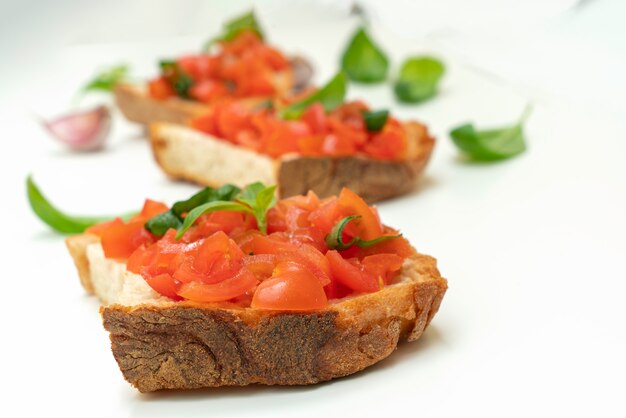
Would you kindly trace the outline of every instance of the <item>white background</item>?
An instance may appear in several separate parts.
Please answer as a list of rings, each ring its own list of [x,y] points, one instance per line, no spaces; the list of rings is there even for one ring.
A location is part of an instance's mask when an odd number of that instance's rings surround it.
[[[65,150],[42,131],[35,116],[50,117],[73,108],[75,92],[97,69],[125,61],[138,79],[155,74],[157,58],[194,51],[217,30],[222,20],[246,9],[249,3],[189,1],[36,2],[32,0],[0,3],[0,123],[4,145],[0,154],[3,227],[3,300],[1,304],[2,416],[164,417],[169,416],[406,416],[625,416],[626,334],[626,270],[624,266],[626,245],[626,28],[626,3],[619,1],[439,1],[364,1],[377,40],[391,56],[395,69],[406,54],[435,53],[446,62],[448,71],[437,99],[415,107],[395,104],[389,86],[352,86],[348,95],[367,99],[378,108],[391,107],[398,116],[425,121],[439,139],[419,192],[379,205],[384,222],[400,228],[419,250],[437,257],[442,274],[449,279],[449,290],[432,324],[419,342],[402,345],[390,358],[357,375],[310,387],[254,387],[140,394],[124,381],[110,352],[108,336],[101,326],[97,301],[83,294],[62,237],[50,232],[29,211],[23,183],[31,172],[46,194],[65,211],[81,214],[117,213],[138,207],[146,196],[171,202],[191,193],[193,186],[170,182],[155,166],[140,129],[117,118],[107,149],[102,153],[78,155]],[[284,1],[258,3],[256,9],[272,42],[289,52],[306,54],[315,64],[318,83],[336,72],[338,56],[356,20],[348,15],[349,1]],[[489,165],[469,163],[459,158],[446,132],[466,120],[488,127],[513,122],[528,102],[535,108],[527,124],[528,152],[513,160]],[[77,105],[88,106],[108,98],[93,95]]]

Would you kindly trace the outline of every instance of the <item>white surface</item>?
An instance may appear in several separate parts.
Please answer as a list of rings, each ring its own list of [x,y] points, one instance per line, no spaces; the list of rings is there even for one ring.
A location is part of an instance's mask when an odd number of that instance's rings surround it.
[[[426,120],[439,140],[420,193],[379,205],[384,222],[399,227],[421,251],[436,256],[450,287],[440,311],[420,342],[403,345],[388,359],[354,376],[310,387],[255,387],[141,395],[124,381],[111,354],[94,299],[84,295],[61,237],[51,233],[29,212],[24,191],[24,177],[31,171],[47,195],[62,208],[75,213],[114,213],[138,207],[146,196],[171,202],[192,192],[193,186],[169,182],[157,169],[138,129],[117,119],[108,149],[100,154],[74,155],[63,150],[40,130],[30,115],[62,113],[70,104],[75,90],[100,66],[129,61],[138,77],[154,72],[156,58],[196,49],[224,15],[208,13],[214,5],[199,9],[207,13],[210,30],[200,30],[202,18],[177,3],[158,2],[145,17],[146,2],[136,2],[123,13],[101,2],[82,7],[69,0],[30,9],[20,3],[1,4],[6,31],[2,48],[16,52],[14,63],[2,77],[0,121],[5,145],[1,154],[4,231],[2,251],[5,269],[2,302],[3,416],[165,417],[170,416],[410,416],[625,416],[626,328],[624,252],[626,248],[626,132],[623,101],[623,69],[625,29],[613,25],[624,6],[619,1],[591,3],[574,12],[564,12],[565,2],[551,2],[544,15],[525,12],[529,37],[514,29],[492,33],[460,30],[449,36],[414,34],[412,39],[393,25],[391,10],[375,15],[377,37],[394,58],[394,66],[407,52],[436,51],[449,65],[440,97],[415,108],[395,105],[388,87],[351,87],[351,97],[364,97],[378,107],[392,107],[398,115]],[[355,21],[343,17],[348,2],[335,6],[302,1],[288,7],[284,1],[257,6],[274,42],[290,51],[303,51],[315,61],[320,81],[333,73],[338,53]],[[493,165],[468,164],[459,159],[446,133],[450,128],[469,119],[481,125],[502,124],[515,119],[529,100],[535,109],[527,125],[529,151],[518,158]],[[588,52],[602,51],[599,77],[587,66],[563,66],[558,54],[577,45],[583,37]],[[541,53],[546,72],[537,71],[534,47],[550,38]],[[397,16],[423,12],[394,1]],[[28,11],[32,19],[25,25],[8,18]],[[223,7],[219,11],[231,13],[241,7]],[[542,17],[540,23],[530,21],[529,15]],[[500,55],[509,41],[506,60]],[[189,18],[189,28],[179,22]]]

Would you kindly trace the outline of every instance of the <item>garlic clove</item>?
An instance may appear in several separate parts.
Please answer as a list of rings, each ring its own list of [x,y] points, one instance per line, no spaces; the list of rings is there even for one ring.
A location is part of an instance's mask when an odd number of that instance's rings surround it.
[[[47,131],[58,140],[74,151],[93,151],[102,149],[110,132],[111,126],[111,115],[109,109],[105,106],[99,106],[93,109],[65,115],[50,121],[44,121],[42,122]]]

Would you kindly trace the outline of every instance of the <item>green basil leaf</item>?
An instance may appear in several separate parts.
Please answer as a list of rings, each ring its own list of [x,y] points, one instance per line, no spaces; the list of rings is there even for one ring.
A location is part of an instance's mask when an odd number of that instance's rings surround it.
[[[169,211],[160,214],[152,218],[146,222],[145,227],[148,231],[157,236],[163,236],[169,228],[178,229],[183,225],[183,214],[189,212],[195,208],[203,204],[216,201],[232,201],[241,190],[237,187],[233,185],[228,184],[216,189],[207,187],[192,196],[188,199],[174,203]]]
[[[257,182],[246,187],[236,198],[236,200],[250,207],[253,215],[256,219],[260,232],[267,233],[267,223],[266,218],[267,212],[276,202],[275,194],[276,186],[266,187],[263,183]]]
[[[373,246],[382,242],[401,237],[403,235],[400,233],[392,235],[383,235],[377,238],[371,240],[367,240],[357,239],[356,243],[355,243],[358,247],[363,248],[365,248]]]
[[[381,110],[379,111],[363,112],[364,119],[367,130],[371,132],[378,132],[383,129],[388,119],[389,114],[389,110]]]
[[[180,239],[184,233],[188,230],[199,217],[206,213],[218,211],[234,211],[252,213],[252,209],[246,205],[238,202],[222,201],[214,201],[199,206],[190,211],[185,218],[183,224],[177,232],[176,239]]]
[[[292,104],[279,112],[280,118],[291,120],[298,119],[307,108],[316,102],[320,102],[328,113],[343,103],[345,97],[347,86],[347,75],[343,72],[339,72],[324,86],[319,90],[300,101]]]
[[[179,67],[176,61],[170,60],[162,60],[158,63],[161,69],[161,73],[171,84],[177,95],[182,98],[190,98],[189,91],[194,84],[194,80]]]
[[[435,58],[423,56],[407,59],[402,66],[400,71],[399,78],[395,81],[394,92],[399,101],[409,103],[417,103],[425,101],[435,96],[437,93],[438,84],[445,71],[445,66],[441,61]]]
[[[235,18],[227,22],[223,25],[223,31],[221,35],[211,39],[205,43],[203,48],[205,51],[211,48],[217,41],[230,41],[237,37],[242,31],[248,30],[252,31],[258,35],[260,39],[264,40],[264,33],[255,16],[252,10],[243,15]]]
[[[128,73],[128,65],[118,65],[102,72],[95,76],[95,78],[88,82],[81,90],[81,95],[91,91],[100,91],[111,92],[115,85],[125,79]]]
[[[388,58],[380,48],[376,45],[363,27],[359,27],[354,34],[342,56],[341,63],[341,67],[346,73],[351,80],[364,83],[375,83],[384,81],[387,75],[389,64]]]
[[[144,225],[145,229],[151,233],[156,236],[162,236],[171,228],[176,229],[180,228],[183,224],[182,218],[181,218],[169,210],[154,217],[148,220]]]
[[[87,228],[98,223],[110,220],[115,218],[115,216],[103,216],[95,217],[73,216],[64,213],[52,205],[42,193],[31,177],[32,176],[28,176],[26,182],[27,194],[31,209],[40,219],[54,230],[65,234],[80,233],[84,232]],[[136,213],[121,215],[124,220],[131,217]]]
[[[337,222],[325,239],[327,246],[331,249],[344,250],[349,248],[354,245],[356,245],[361,248],[367,248],[388,240],[400,237],[403,234],[385,235],[369,240],[364,240],[359,237],[353,237],[352,240],[347,243],[343,241],[343,231],[346,225],[352,220],[360,218],[360,215],[352,215],[344,218]]]
[[[338,222],[334,225],[331,231],[325,238],[326,243],[329,249],[333,249],[342,250],[346,249],[350,247],[356,242],[356,238],[354,238],[348,243],[343,242],[343,231],[345,227],[351,220],[356,219],[362,217],[358,215],[352,215],[344,218]]]
[[[523,153],[526,149],[526,143],[523,128],[523,124],[530,112],[530,107],[528,107],[518,122],[511,126],[488,130],[479,131],[470,123],[464,124],[452,130],[450,135],[455,145],[465,154],[471,159],[479,161],[496,161],[512,157]]]

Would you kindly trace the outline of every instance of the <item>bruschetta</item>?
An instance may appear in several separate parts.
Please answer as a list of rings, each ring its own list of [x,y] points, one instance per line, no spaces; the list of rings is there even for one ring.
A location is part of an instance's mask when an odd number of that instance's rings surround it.
[[[185,201],[175,203],[172,207],[148,199],[140,213],[128,221],[118,219],[92,226],[82,234],[71,236],[66,241],[85,289],[101,298],[104,326],[110,333],[113,354],[126,380],[141,392],[248,384],[289,385],[312,384],[355,373],[389,356],[401,341],[413,341],[419,338],[438,310],[447,287],[432,258],[418,253],[397,231],[382,224],[376,210],[347,188],[336,197],[321,199],[313,193],[275,201],[274,190],[255,183],[242,191],[233,186],[204,190]]]

